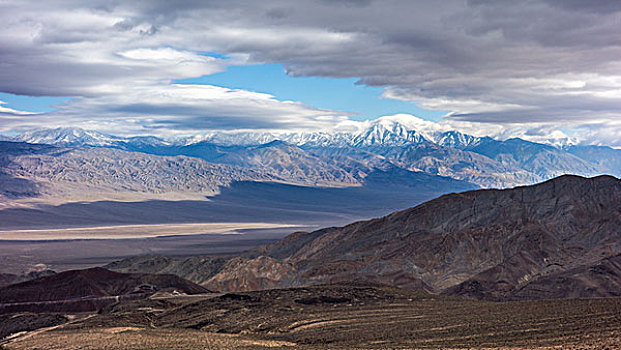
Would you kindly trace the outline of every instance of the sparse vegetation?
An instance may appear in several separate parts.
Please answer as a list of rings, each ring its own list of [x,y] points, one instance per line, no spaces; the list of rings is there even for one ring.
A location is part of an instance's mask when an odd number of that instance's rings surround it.
[[[621,346],[621,298],[547,300],[499,303],[430,295],[377,285],[347,284],[229,294],[216,297],[190,297],[128,301],[107,307],[98,315],[61,328],[10,342],[7,349],[180,349],[261,349],[265,348],[334,349],[423,349],[454,348],[552,348],[561,346],[565,349],[613,349]]]

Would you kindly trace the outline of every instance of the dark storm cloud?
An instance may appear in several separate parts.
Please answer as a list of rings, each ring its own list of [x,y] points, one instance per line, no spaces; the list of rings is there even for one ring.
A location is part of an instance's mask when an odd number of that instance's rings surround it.
[[[621,2],[614,0],[592,0],[588,1],[578,0],[547,0],[546,2],[556,7],[580,11],[585,11],[597,13],[607,14],[613,12],[621,11]]]

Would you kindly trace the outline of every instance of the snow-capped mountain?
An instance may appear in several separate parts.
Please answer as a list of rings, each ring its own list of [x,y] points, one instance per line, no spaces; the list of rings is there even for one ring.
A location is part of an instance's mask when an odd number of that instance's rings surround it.
[[[435,140],[436,143],[443,146],[448,147],[460,149],[465,149],[465,148],[477,145],[481,140],[481,138],[465,134],[458,131],[450,131],[439,134]]]
[[[562,148],[518,139],[496,140],[489,137],[477,137],[454,130],[444,130],[412,116],[392,116],[359,123],[350,128],[325,131],[279,132],[272,131],[218,132],[169,140],[151,136],[121,137],[75,128],[36,130],[0,141],[0,208],[36,203],[105,202],[141,203],[152,201],[155,209],[167,201],[192,201],[192,205],[176,211],[160,210],[156,216],[182,217],[188,213],[201,212],[200,217],[219,218],[235,213],[237,220],[246,220],[250,217],[270,217],[279,221],[284,217],[306,218],[310,216],[337,218],[354,215],[366,217],[379,216],[443,194],[479,188],[503,188],[536,183],[564,174],[591,176],[602,174],[621,176],[620,151],[606,147],[577,146]],[[213,198],[208,210],[198,210],[197,201],[203,201],[206,197]],[[129,216],[152,215],[147,210],[128,210]],[[50,217],[46,216],[44,222],[48,225]],[[30,215],[24,222],[32,221]]]
[[[227,146],[238,145],[257,145],[264,144],[281,138],[275,134],[268,132],[249,132],[245,131],[243,132],[212,132],[193,136],[177,140],[177,143],[181,145],[189,145],[204,142]]]
[[[419,131],[409,128],[403,124],[393,120],[385,120],[379,119],[377,123],[373,123],[369,128],[354,136],[352,142],[352,146],[401,146],[421,144],[429,141],[423,137]]]
[[[485,187],[503,187],[530,184],[564,174],[573,174],[589,176],[605,173],[619,176],[619,167],[606,165],[611,154],[618,153],[598,150],[596,157],[593,151],[585,152],[578,145],[570,150],[518,139],[501,141],[486,137],[477,137],[454,130],[443,130],[433,123],[408,115],[395,115],[359,123],[353,130],[282,132],[269,131],[215,132],[170,140],[153,137],[119,137],[76,128],[62,128],[32,131],[12,138],[16,141],[78,147],[84,146],[113,148],[162,156],[186,156],[199,158],[212,163],[231,164],[268,174],[267,179],[291,180],[300,183],[306,175],[312,183],[350,184],[363,179],[375,170],[392,167],[449,177]],[[256,146],[266,145],[265,149]]]
[[[178,142],[181,144],[188,145],[201,142],[207,142],[226,146],[239,145],[243,146],[264,144],[276,140],[280,140],[297,146],[318,147],[349,147],[372,146],[398,146],[413,145],[428,142],[432,138],[414,127],[413,120],[419,120],[417,117],[405,116],[388,116],[364,123],[356,131],[311,131],[289,132],[250,132],[246,131],[234,133],[228,132],[215,132],[189,137]]]
[[[283,141],[297,146],[318,147],[357,147],[380,146],[408,146],[434,142],[444,146],[462,148],[470,145],[480,138],[464,134],[457,131],[443,132],[421,123],[421,119],[407,115],[399,115],[382,117],[372,121],[362,122],[356,131],[342,131],[338,130],[328,131],[273,132],[253,131],[229,132],[212,132],[168,140],[152,136],[128,137],[120,137],[74,127],[66,127],[50,129],[41,129],[25,132],[17,136],[9,137],[12,141],[69,146],[87,146],[114,147],[122,144],[159,146],[168,145],[185,146],[201,143],[207,143],[226,146],[247,146],[264,144],[277,140]]]
[[[103,147],[112,146],[119,142],[128,140],[119,137],[108,135],[94,131],[73,127],[63,127],[52,129],[43,129],[25,132],[17,136],[11,138],[11,140],[36,144],[50,144],[66,146],[96,146]]]

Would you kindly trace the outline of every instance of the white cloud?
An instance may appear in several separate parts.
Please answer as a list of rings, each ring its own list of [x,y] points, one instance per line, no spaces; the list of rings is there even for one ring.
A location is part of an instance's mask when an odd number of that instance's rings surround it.
[[[182,134],[188,135],[207,130],[260,129],[316,129],[329,128],[347,117],[340,112],[317,109],[298,102],[277,100],[270,94],[206,85],[169,84],[164,86],[149,86],[127,89],[120,88],[115,94],[103,94],[98,97],[89,97],[79,98],[66,102],[58,111],[38,115],[36,119],[5,120],[0,130],[4,131],[37,127],[54,127],[70,125],[121,135],[153,134],[163,136]]]

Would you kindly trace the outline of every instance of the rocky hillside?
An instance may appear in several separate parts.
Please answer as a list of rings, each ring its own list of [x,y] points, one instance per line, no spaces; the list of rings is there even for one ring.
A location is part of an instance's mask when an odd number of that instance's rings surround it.
[[[174,155],[179,149],[167,149],[172,155],[147,153],[106,147],[68,147],[0,141],[0,208],[17,206],[34,202],[55,204],[88,201],[202,200],[221,193],[223,189],[242,182],[281,183],[318,189],[327,188],[349,188],[366,187],[365,191],[372,193],[386,190],[375,185],[378,176],[394,174],[394,183],[407,184],[413,194],[430,191],[433,196],[450,191],[461,191],[478,187],[468,182],[403,168],[385,161],[380,164],[354,161],[342,165],[328,157],[324,158],[312,155],[300,148],[283,142],[271,142],[260,146],[244,147],[221,147],[203,144],[198,148],[183,148],[188,155]]]
[[[176,275],[134,274],[120,273],[101,268],[90,268],[92,269],[66,271],[57,274],[7,286],[0,288],[0,304],[13,303],[42,302],[52,302],[76,299],[95,298],[118,296],[134,293],[152,293],[163,290],[176,290],[181,293],[191,294],[204,293],[209,291]]]
[[[606,176],[589,179],[572,176],[563,176],[538,185],[507,190],[484,190],[446,195],[413,208],[375,220],[355,223],[342,228],[332,228],[309,233],[295,234],[276,244],[257,250],[256,255],[264,255],[293,265],[295,269],[293,284],[316,283],[346,279],[376,280],[404,287],[421,281],[437,292],[453,287],[458,294],[494,299],[512,298],[530,288],[535,289],[535,284],[539,279],[579,268],[588,268],[602,263],[602,259],[616,255],[621,251],[621,180]],[[603,296],[614,293],[616,289],[602,288],[584,289],[584,294]],[[618,278],[618,270],[612,269],[609,276]],[[472,286],[467,292],[454,286]]]
[[[174,157],[163,157],[104,148],[73,148],[6,142],[0,142],[0,176],[5,180],[0,187],[0,197],[7,200],[23,198],[32,198],[71,201],[105,199],[123,199],[128,200],[155,197],[159,194],[167,196],[171,199],[189,197],[199,198],[203,196],[216,194],[220,188],[234,181],[258,179],[260,177],[232,166],[208,163],[200,159],[180,156]]]
[[[44,270],[25,272],[20,274],[4,273],[0,273],[0,287],[32,280],[38,278],[50,276],[55,274],[56,272],[52,270],[46,269],[42,269]]]
[[[446,195],[409,209],[378,219],[310,232],[297,232],[274,244],[258,248],[225,263],[198,282],[209,288],[221,290],[244,290],[295,286],[352,280],[360,280],[384,283],[400,287],[495,300],[566,297],[618,296],[621,279],[618,256],[621,251],[621,180],[608,176],[585,178],[574,176],[562,176],[540,184],[506,190],[481,190]]]
[[[122,197],[126,195],[139,199],[140,195],[159,194],[167,194],[174,198],[174,194],[194,194],[212,195],[218,192],[219,187],[227,185],[234,181],[255,179],[259,177],[234,167],[208,163],[199,159],[180,156],[176,157],[162,157],[103,148],[85,149],[60,148],[44,153],[14,155],[3,168],[4,176],[10,176],[14,179],[22,179],[36,185],[36,196],[81,200]],[[5,194],[28,197],[31,193],[22,193],[2,185]]]
[[[351,173],[335,164],[330,163],[305,151],[298,147],[281,141],[273,141],[265,144],[238,149],[224,154],[212,161],[219,163],[228,164],[250,169],[258,169],[267,176],[271,173],[278,180],[304,184],[342,186],[360,185],[360,183]]]

